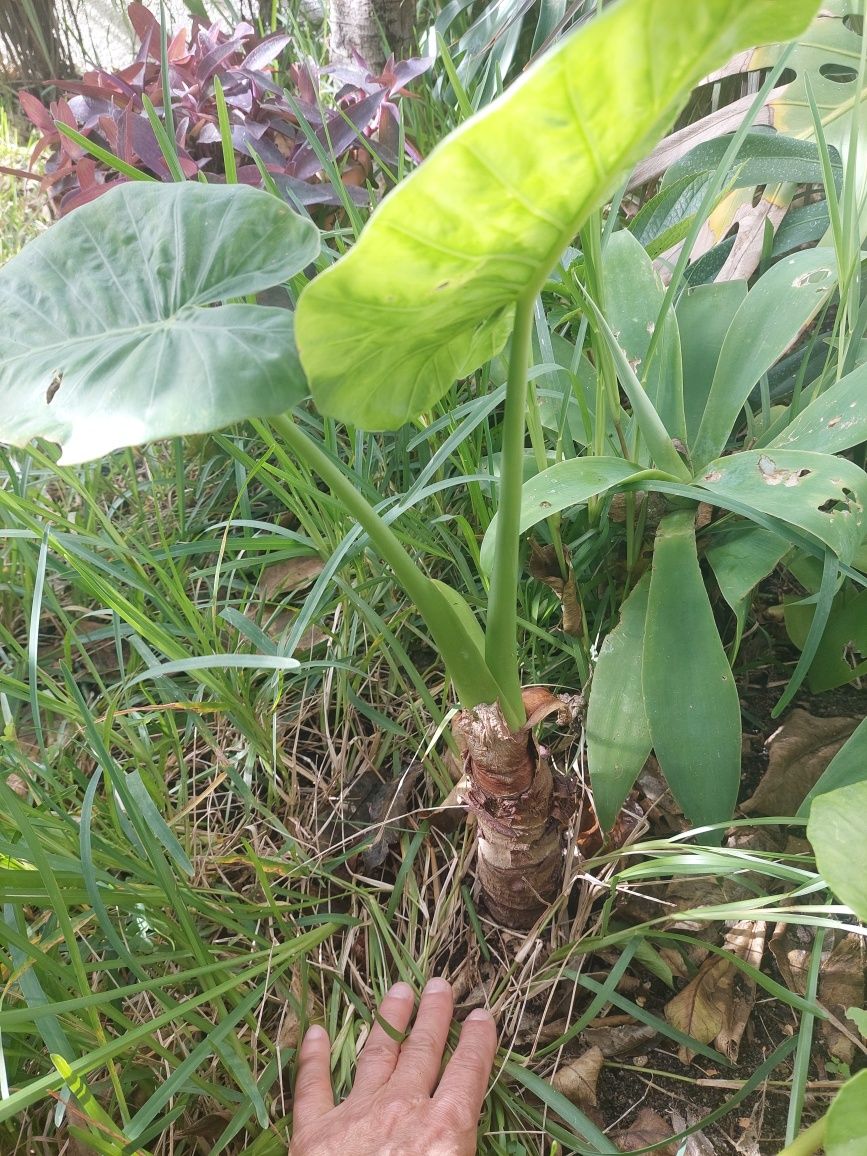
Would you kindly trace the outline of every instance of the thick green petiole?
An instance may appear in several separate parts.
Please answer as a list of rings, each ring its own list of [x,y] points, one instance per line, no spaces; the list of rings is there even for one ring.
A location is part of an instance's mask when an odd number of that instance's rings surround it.
[[[497,524],[489,600],[485,655],[489,669],[496,672],[502,691],[501,707],[511,728],[517,729],[526,719],[521,693],[517,639],[517,595],[519,572],[520,525],[528,370],[536,290],[521,296],[517,301],[511,347],[503,427]]]
[[[279,434],[285,444],[325,483],[347,512],[362,526],[376,549],[391,567],[399,584],[412,601],[426,623],[463,707],[468,708],[502,699],[498,679],[493,677],[477,643],[457,612],[440,590],[421,570],[393,532],[334,461],[286,414],[269,419],[271,427]]]

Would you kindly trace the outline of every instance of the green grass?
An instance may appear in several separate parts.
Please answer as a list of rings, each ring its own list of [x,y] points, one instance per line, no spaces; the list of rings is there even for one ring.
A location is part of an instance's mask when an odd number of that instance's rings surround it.
[[[44,206],[44,197],[38,192],[38,181],[24,181],[20,178],[0,173],[0,264],[4,263],[19,250],[23,244],[47,226],[50,218]],[[28,168],[33,139],[23,134],[0,100],[0,166],[24,170]]]
[[[0,1153],[59,1153],[71,1135],[86,1135],[92,1150],[141,1150],[157,1156],[286,1153],[297,1038],[309,1022],[323,1022],[332,1035],[335,1091],[345,1095],[376,1003],[397,978],[419,987],[434,973],[454,981],[461,1011],[489,1000],[502,1030],[496,1083],[484,1109],[479,1152],[491,1156],[595,1150],[593,1124],[549,1085],[590,1020],[613,1012],[656,1027],[669,1053],[686,1041],[622,977],[663,977],[674,952],[687,968],[708,924],[769,918],[831,930],[840,925],[809,855],[734,848],[709,851],[635,831],[631,848],[567,864],[570,891],[528,936],[504,933],[475,908],[473,829],[442,830],[434,815],[458,773],[448,731],[453,699],[423,623],[363,537],[312,477],[256,426],[115,455],[102,464],[61,470],[40,450],[0,453]],[[433,574],[456,585],[483,618],[487,594],[478,566],[479,543],[495,509],[489,476],[500,442],[497,366],[478,388],[457,387],[425,424],[384,437],[355,433],[300,415],[367,497],[393,512],[400,537]],[[557,598],[536,581],[522,583],[519,622],[524,680],[573,690],[585,683],[592,645],[610,628],[623,580],[624,531],[611,522],[598,534],[583,513],[561,527],[587,601],[583,638],[563,636]],[[764,1081],[795,1079],[790,1133],[798,1128],[814,1025],[824,1009],[743,968],[792,1026],[749,1077],[720,1092],[713,1119],[734,1111]],[[383,869],[366,863],[361,851],[384,834],[361,796],[420,764],[423,772],[393,831],[392,855]],[[42,200],[19,183],[0,177],[0,261],[48,223]],[[408,130],[426,150],[461,114],[432,93],[449,78],[440,68],[415,102],[403,102]],[[315,556],[323,569],[275,593],[268,584],[270,569]],[[558,765],[580,777],[585,769],[579,735],[549,735]],[[29,152],[0,110],[0,163],[22,167]],[[52,1053],[88,1085],[70,1102]],[[639,897],[641,911],[627,925],[614,895]],[[539,421],[542,453],[561,440]],[[275,669],[291,652],[303,662],[298,670]],[[689,932],[670,927],[674,903]],[[848,325],[857,311],[856,286],[847,303]],[[541,380],[535,389],[556,394],[557,382]]]

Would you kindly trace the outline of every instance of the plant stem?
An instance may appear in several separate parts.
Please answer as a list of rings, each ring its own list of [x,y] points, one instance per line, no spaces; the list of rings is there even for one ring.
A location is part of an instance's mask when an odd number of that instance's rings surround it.
[[[521,726],[526,718],[521,695],[517,639],[517,596],[519,573],[520,525],[528,367],[536,290],[521,296],[517,301],[511,345],[501,449],[499,495],[494,558],[490,590],[485,655],[489,669],[496,672],[505,700],[501,704],[511,727]]]
[[[795,1138],[785,1149],[780,1152],[778,1156],[811,1156],[823,1146],[827,1117],[823,1116]]]
[[[463,707],[468,708],[502,699],[498,679],[493,677],[479,649],[457,613],[437,586],[421,570],[394,533],[335,462],[287,415],[283,414],[269,419],[271,426],[302,461],[324,481],[345,510],[360,524],[379,553],[391,567],[400,586],[409,597],[426,623]]]

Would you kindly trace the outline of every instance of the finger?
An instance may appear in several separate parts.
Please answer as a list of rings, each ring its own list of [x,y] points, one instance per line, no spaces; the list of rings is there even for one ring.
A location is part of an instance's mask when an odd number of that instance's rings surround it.
[[[356,1074],[351,1096],[367,1095],[383,1086],[389,1079],[394,1071],[401,1049],[401,1041],[392,1038],[379,1022],[375,1022],[359,1057]],[[405,1031],[411,1018],[415,1000],[412,988],[407,983],[399,982],[392,986],[379,1007],[379,1017],[402,1035]]]
[[[475,1127],[485,1096],[497,1049],[497,1032],[493,1018],[487,1009],[479,1008],[470,1013],[462,1027],[459,1042],[445,1069],[434,1097],[434,1105],[447,1111],[451,1117],[466,1120],[469,1127]]]
[[[450,984],[442,978],[433,978],[424,988],[412,1032],[402,1047],[393,1078],[394,1086],[401,1086],[415,1093],[430,1095],[438,1079],[453,1012],[453,994]]]
[[[315,1025],[309,1028],[302,1042],[299,1054],[294,1100],[294,1127],[298,1129],[309,1126],[334,1107],[330,1073],[330,1042],[327,1032],[321,1026]]]

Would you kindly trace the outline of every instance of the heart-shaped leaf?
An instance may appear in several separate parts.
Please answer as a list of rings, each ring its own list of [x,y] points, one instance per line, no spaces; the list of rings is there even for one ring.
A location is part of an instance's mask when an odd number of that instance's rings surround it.
[[[19,446],[38,436],[62,443],[62,463],[89,461],[117,448],[167,436],[206,432],[245,418],[280,414],[306,395],[306,383],[294,348],[293,315],[289,310],[233,301],[283,282],[315,258],[319,245],[317,229],[272,195],[247,186],[140,183],[123,184],[60,220],[0,270],[0,439]]]
[[[800,33],[818,6],[814,0],[694,0],[684,21],[682,0],[621,0],[559,44],[502,96],[458,129],[377,209],[354,249],[306,288],[298,308],[298,344],[319,410],[369,428],[394,428],[433,405],[455,381],[487,360],[506,340],[511,309],[518,297],[536,291],[590,211],[610,194],[628,170],[668,128],[690,86],[742,48]]]

